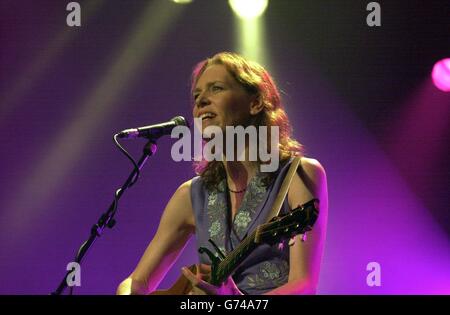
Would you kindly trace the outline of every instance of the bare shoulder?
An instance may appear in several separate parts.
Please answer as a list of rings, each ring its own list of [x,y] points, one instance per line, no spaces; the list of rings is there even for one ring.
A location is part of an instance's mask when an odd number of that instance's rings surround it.
[[[312,158],[301,157],[301,170],[308,175],[311,179],[322,180],[326,179],[326,173],[324,168],[320,162],[316,159]]]
[[[175,194],[178,194],[180,198],[188,198],[188,196],[190,200],[190,192],[192,181],[192,179],[186,181],[179,186],[176,191]]]
[[[169,221],[171,226],[175,223],[182,225],[187,225],[191,227],[195,227],[194,212],[192,207],[191,196],[191,188],[192,180],[188,180],[180,185],[174,193],[170,199],[164,211],[162,219],[165,221]]]
[[[325,201],[327,198],[327,183],[325,170],[321,163],[316,159],[313,158],[301,157],[301,163],[292,181],[288,196],[289,205],[293,208],[314,198]]]
[[[191,189],[192,179],[187,181],[186,181],[179,185],[175,192],[173,194],[169,202],[170,205],[170,203],[174,203],[178,206],[182,205],[187,206],[191,205]]]

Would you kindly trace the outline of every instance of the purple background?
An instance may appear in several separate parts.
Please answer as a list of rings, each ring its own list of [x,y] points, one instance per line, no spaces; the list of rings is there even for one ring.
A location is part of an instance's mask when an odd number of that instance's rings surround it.
[[[307,155],[319,159],[327,171],[330,201],[328,231],[319,289],[320,294],[450,294],[449,210],[449,140],[450,94],[438,91],[431,83],[430,75],[433,64],[441,58],[450,57],[450,3],[446,1],[382,1],[382,27],[374,29],[365,25],[367,1],[271,1],[265,16],[267,53],[271,70],[283,92],[284,102],[297,138],[306,146]],[[219,51],[235,49],[235,19],[226,1],[196,1],[183,7],[167,1],[82,1],[82,25],[79,29],[66,26],[66,1],[15,1],[0,1],[0,133],[2,137],[0,177],[0,294],[48,294],[56,288],[80,244],[88,237],[89,229],[111,202],[114,190],[121,185],[132,166],[111,142],[112,135],[122,129],[165,121],[178,114],[191,118],[189,99],[189,78],[191,69],[196,62]],[[89,252],[82,265],[82,286],[74,291],[79,294],[113,294],[117,286],[133,269],[155,231],[165,205],[179,184],[193,176],[190,162],[173,162],[170,156],[172,140],[168,137],[160,140],[157,154],[149,160],[138,183],[126,192],[119,205],[116,228],[106,231]],[[197,262],[196,249],[193,238],[161,285],[166,288],[179,276],[181,266]],[[373,260],[381,265],[381,287],[368,287],[366,265]],[[126,146],[137,158],[145,141],[125,142]],[[159,24],[158,16],[171,22]]]

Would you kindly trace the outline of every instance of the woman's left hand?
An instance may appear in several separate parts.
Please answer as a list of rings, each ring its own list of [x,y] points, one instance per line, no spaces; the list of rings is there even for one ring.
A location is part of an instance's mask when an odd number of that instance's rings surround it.
[[[190,281],[193,287],[199,289],[209,295],[243,295],[243,294],[236,285],[234,281],[231,276],[224,282],[219,286],[215,286],[204,280],[207,279],[207,275],[210,274],[211,268],[209,265],[202,264],[196,265],[197,269],[196,274],[192,273],[188,268],[184,267],[182,268],[182,272],[185,277]]]

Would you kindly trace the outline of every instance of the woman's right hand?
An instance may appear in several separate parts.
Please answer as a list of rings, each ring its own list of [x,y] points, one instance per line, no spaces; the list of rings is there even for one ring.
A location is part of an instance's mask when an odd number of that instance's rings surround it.
[[[185,267],[181,268],[184,275],[192,284],[193,288],[189,294],[216,295],[243,295],[235,283],[231,276],[224,282],[219,286],[215,286],[209,283],[211,271],[211,265],[200,264],[195,266],[198,272],[195,274]]]

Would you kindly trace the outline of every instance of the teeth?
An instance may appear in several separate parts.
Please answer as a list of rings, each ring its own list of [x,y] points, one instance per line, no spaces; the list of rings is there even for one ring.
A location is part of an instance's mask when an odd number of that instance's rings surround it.
[[[202,120],[208,118],[212,118],[216,115],[212,113],[205,113],[200,116],[200,117]]]

